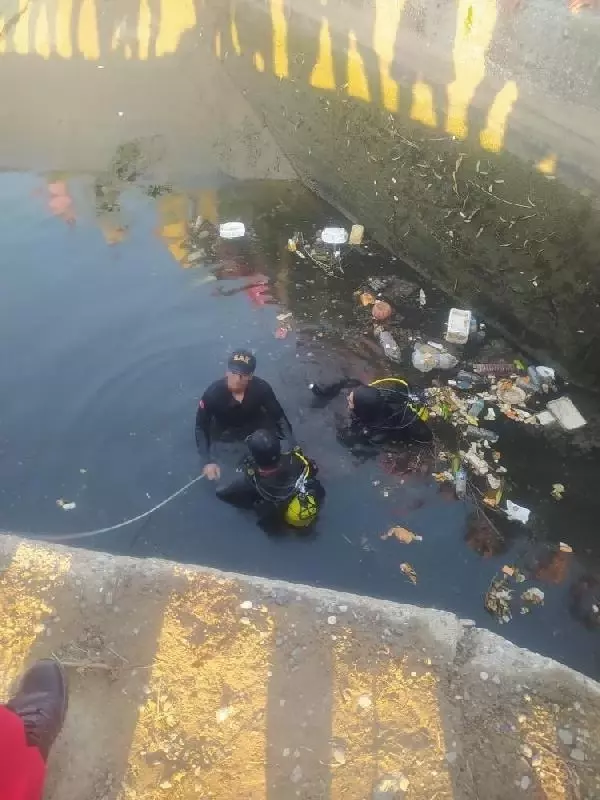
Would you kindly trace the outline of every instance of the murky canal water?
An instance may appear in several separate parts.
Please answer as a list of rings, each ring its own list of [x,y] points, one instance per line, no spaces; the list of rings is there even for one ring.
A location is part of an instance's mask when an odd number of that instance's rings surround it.
[[[0,416],[0,526],[36,537],[99,528],[140,513],[183,485],[200,470],[192,431],[197,402],[205,386],[223,373],[228,351],[239,345],[256,349],[260,375],[272,383],[307,453],[319,462],[328,497],[317,528],[310,537],[265,537],[252,517],[216,501],[213,486],[203,482],[141,524],[73,544],[140,556],[157,556],[325,586],[455,611],[514,640],[595,676],[600,675],[600,640],[574,614],[573,591],[583,576],[600,576],[596,530],[600,465],[590,426],[578,435],[548,434],[500,421],[500,445],[512,484],[511,497],[535,511],[530,528],[497,520],[501,536],[474,528],[469,507],[430,477],[431,462],[413,451],[392,471],[389,458],[358,464],[335,438],[337,403],[314,409],[307,383],[316,379],[347,374],[365,378],[390,373],[352,293],[368,275],[393,273],[416,280],[401,264],[367,247],[355,252],[346,263],[344,276],[329,277],[286,251],[287,238],[299,229],[310,235],[327,223],[344,223],[335,212],[293,181],[206,180],[184,187],[137,182],[131,174],[110,176],[5,172],[0,177],[0,340],[2,412]],[[546,594],[545,606],[500,627],[484,610],[483,597],[493,576],[507,563],[524,567]],[[243,219],[250,233],[242,245],[222,246],[215,264],[190,259],[189,228],[198,215],[211,220]],[[428,287],[425,310],[406,310],[413,326],[438,338],[449,303]],[[423,536],[424,542],[407,546],[380,537],[391,525],[402,525]],[[290,333],[279,340],[277,314],[292,312]],[[398,568],[408,560],[419,574],[416,587],[408,582]],[[558,480],[567,486],[565,499],[558,503],[550,497],[550,486]],[[584,415],[594,420],[596,400],[576,396]],[[574,555],[556,554],[555,544],[562,540],[574,547]],[[505,346],[488,335],[488,358]],[[406,368],[403,372],[422,386],[430,379]],[[56,507],[59,497],[77,504],[72,512]]]

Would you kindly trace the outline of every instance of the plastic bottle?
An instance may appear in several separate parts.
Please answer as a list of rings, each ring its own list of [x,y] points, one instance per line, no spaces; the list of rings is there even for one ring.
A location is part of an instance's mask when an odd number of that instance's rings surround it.
[[[390,332],[383,329],[378,326],[375,330],[375,334],[381,345],[386,356],[391,360],[398,363],[402,362],[402,356],[401,349]]]
[[[487,441],[492,444],[498,441],[500,435],[488,429],[469,425],[467,427],[465,432],[467,437],[479,441]]]
[[[481,399],[477,399],[469,406],[468,411],[469,416],[477,418],[480,416],[484,409],[485,405],[484,401]]]
[[[412,355],[412,362],[414,367],[422,372],[428,372],[435,368],[442,369],[451,369],[456,366],[458,362],[455,356],[444,350],[439,350],[426,344],[416,343]]]
[[[515,373],[515,368],[512,364],[504,362],[500,362],[498,363],[491,363],[473,364],[472,367],[473,372],[480,375],[509,375]]]
[[[459,499],[463,499],[466,495],[467,485],[467,471],[462,467],[455,473],[455,490],[456,494]]]

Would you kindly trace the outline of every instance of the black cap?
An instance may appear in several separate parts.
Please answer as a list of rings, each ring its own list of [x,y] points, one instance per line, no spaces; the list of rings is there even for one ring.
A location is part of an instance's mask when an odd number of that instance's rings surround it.
[[[229,358],[227,367],[229,372],[247,376],[254,374],[256,367],[256,358],[252,353],[246,350],[239,349],[234,351]]]
[[[281,457],[281,442],[278,436],[274,432],[263,429],[259,429],[247,438],[247,444],[252,457],[259,468],[267,468],[272,467],[278,464]]]

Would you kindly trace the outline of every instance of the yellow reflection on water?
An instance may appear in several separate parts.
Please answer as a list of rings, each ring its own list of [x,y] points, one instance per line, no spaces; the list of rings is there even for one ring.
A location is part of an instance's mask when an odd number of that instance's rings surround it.
[[[365,72],[363,59],[358,50],[356,35],[352,30],[349,33],[348,54],[347,75],[347,91],[350,96],[366,101],[370,101],[370,93],[367,78]]]
[[[323,17],[319,37],[319,53],[317,61],[312,71],[309,84],[315,88],[326,89],[335,89],[335,83],[331,37],[328,20]]]
[[[274,74],[280,78],[287,78],[289,73],[287,35],[287,21],[285,15],[284,0],[271,0],[270,7],[272,23],[273,39],[273,64]]]
[[[400,21],[404,8],[405,0],[375,0],[375,13],[373,43],[373,48],[378,57],[380,78],[381,96],[382,105],[391,112],[397,111],[399,102],[398,93],[398,84],[391,76],[391,70],[394,60],[394,49]]]
[[[483,148],[493,152],[499,152],[502,148],[504,143],[508,118],[518,97],[518,89],[515,81],[508,81],[496,96],[488,113],[486,127],[480,134],[480,143]]]
[[[455,80],[447,86],[448,107],[445,131],[462,139],[466,138],[468,131],[468,110],[477,89],[485,75],[486,68],[485,59],[487,51],[491,42],[497,18],[496,0],[458,0],[456,30],[453,51],[453,58],[455,73]]]
[[[437,127],[437,117],[435,112],[431,87],[419,79],[413,84],[413,98],[410,116],[413,121],[419,122],[429,127]]]

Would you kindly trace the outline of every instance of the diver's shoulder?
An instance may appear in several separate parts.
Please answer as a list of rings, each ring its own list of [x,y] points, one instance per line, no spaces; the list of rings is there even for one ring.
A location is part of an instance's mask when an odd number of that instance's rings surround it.
[[[253,386],[256,390],[263,391],[273,391],[270,383],[264,379],[257,376],[254,376],[252,380],[251,386]]]
[[[217,379],[206,388],[203,398],[206,400],[210,400],[211,399],[219,396],[222,392],[227,390],[227,384],[226,379],[225,377]]]

